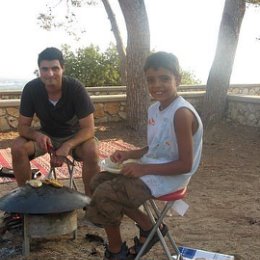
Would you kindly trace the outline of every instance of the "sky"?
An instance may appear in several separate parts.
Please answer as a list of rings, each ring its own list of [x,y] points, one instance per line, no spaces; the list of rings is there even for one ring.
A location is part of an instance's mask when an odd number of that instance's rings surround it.
[[[77,11],[78,22],[74,27],[74,31],[81,35],[81,39],[77,40],[65,33],[63,28],[49,32],[41,29],[37,21],[39,13],[45,11],[47,0],[9,0],[0,2],[0,27],[1,37],[0,60],[0,78],[9,78],[30,80],[35,77],[33,73],[37,68],[37,56],[44,48],[52,46],[59,48],[64,44],[68,44],[74,49],[87,47],[91,44],[98,45],[101,50],[105,50],[111,42],[115,42],[111,27],[104,8],[101,2],[95,6],[82,8]],[[151,37],[151,49],[157,51],[165,51],[174,53],[179,59],[180,64],[183,69],[191,72],[205,84],[214,58],[220,22],[225,0],[162,0],[158,1],[146,0],[145,3],[149,21]],[[260,8],[249,7],[246,11],[242,25],[231,79],[231,83],[260,83],[260,40],[255,40],[260,37]],[[110,0],[112,6],[119,22],[119,27],[126,42],[125,28],[122,15],[119,8],[117,0]],[[59,6],[55,12],[55,17],[60,18],[64,17],[66,13],[64,6]],[[61,0],[52,0],[52,3],[57,3]]]

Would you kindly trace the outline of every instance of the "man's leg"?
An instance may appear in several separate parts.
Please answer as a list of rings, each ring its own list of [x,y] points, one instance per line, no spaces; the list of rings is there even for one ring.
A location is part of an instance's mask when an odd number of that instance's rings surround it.
[[[11,150],[12,158],[12,162],[14,173],[18,186],[22,186],[25,185],[26,181],[31,179],[31,170],[29,156],[32,156],[35,152],[34,144],[32,141],[28,141],[21,137],[17,137],[19,138],[15,139],[12,145]]]
[[[77,148],[76,149],[76,153],[83,162],[82,175],[82,177],[85,189],[85,194],[89,196],[91,195],[90,187],[89,185],[91,180],[93,176],[99,173],[100,169],[98,163],[99,159],[98,154],[97,141],[93,138],[82,144]]]

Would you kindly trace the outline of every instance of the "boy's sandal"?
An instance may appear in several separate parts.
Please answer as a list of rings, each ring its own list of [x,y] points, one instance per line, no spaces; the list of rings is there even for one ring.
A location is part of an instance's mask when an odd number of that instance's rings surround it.
[[[127,260],[128,258],[128,248],[126,244],[126,242],[124,242],[121,246],[120,252],[116,253],[114,253],[110,252],[107,245],[105,246],[106,250],[105,251],[103,260]]]
[[[143,243],[141,243],[139,238],[138,237],[134,237],[134,246],[130,247],[128,251],[128,255],[129,259],[134,259],[137,255],[141,249],[143,245]],[[150,250],[156,243],[160,241],[160,239],[157,233],[157,231],[149,242],[144,251],[142,255],[142,256],[148,253]],[[149,235],[152,229],[148,230],[149,231],[142,230],[140,226],[138,225],[136,226],[140,229],[139,236],[140,237],[142,237],[147,238]],[[168,231],[168,227],[163,223],[162,226],[163,224],[162,228],[159,229],[164,237],[166,235]]]

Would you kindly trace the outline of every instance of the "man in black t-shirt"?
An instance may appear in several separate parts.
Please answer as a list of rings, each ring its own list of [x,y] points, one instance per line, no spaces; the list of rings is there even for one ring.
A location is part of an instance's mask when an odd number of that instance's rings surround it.
[[[72,153],[79,159],[83,161],[82,176],[85,188],[86,195],[90,195],[89,182],[94,175],[99,172],[98,159],[98,153],[96,143],[94,136],[94,107],[83,85],[77,80],[63,75],[64,71],[64,59],[61,51],[52,47],[44,49],[39,55],[38,62],[40,77],[28,82],[24,87],[21,98],[20,111],[18,126],[19,137],[14,140],[11,151],[12,155],[13,167],[18,186],[24,185],[31,177],[30,160],[46,153],[49,147],[55,148],[57,156],[65,157]],[[37,130],[31,127],[34,114],[38,117],[40,121],[41,129]]]

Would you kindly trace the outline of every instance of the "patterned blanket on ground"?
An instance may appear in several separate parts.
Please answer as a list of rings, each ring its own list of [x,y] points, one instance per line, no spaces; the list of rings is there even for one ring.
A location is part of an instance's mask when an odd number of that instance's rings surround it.
[[[99,141],[99,156],[101,160],[107,157],[116,150],[129,150],[137,148],[132,145],[121,140],[114,139],[107,141]],[[50,159],[49,154],[45,154],[45,155],[37,158],[31,161],[31,168],[35,168],[39,169],[43,176],[47,176],[49,172],[50,168]],[[12,164],[10,148],[5,149],[0,149],[0,166],[10,168],[12,168]],[[56,168],[57,179],[66,179],[69,177],[68,170],[66,164],[61,167]],[[76,162],[74,173],[74,178],[81,178],[81,162]],[[5,183],[10,182],[15,180],[14,178],[0,177],[0,183]]]

